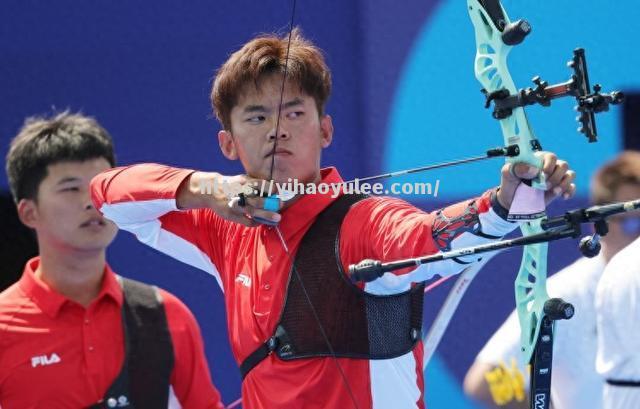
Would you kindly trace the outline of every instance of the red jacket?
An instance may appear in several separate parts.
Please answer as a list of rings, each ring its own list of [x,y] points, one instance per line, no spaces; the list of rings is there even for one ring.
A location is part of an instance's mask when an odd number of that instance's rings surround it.
[[[238,364],[272,335],[283,307],[290,262],[274,228],[263,225],[251,228],[224,220],[209,209],[181,211],[176,208],[176,194],[180,184],[194,171],[151,164],[111,169],[95,177],[91,184],[92,198],[97,209],[123,229],[132,232],[141,241],[179,260],[201,269],[214,276],[224,292],[230,341]],[[486,235],[499,237],[514,229],[517,225],[505,221],[491,209],[490,191],[481,197],[448,207],[441,214],[424,212],[401,200],[385,197],[374,197],[361,201],[350,210],[342,224],[340,253],[344,267],[366,258],[386,260],[436,253],[447,245],[454,247],[484,243],[491,239],[463,231],[473,228],[467,223],[476,223]],[[249,373],[242,385],[244,407],[253,408],[346,408],[354,406],[333,358],[315,358],[283,362],[272,354]],[[383,407],[423,407],[422,343],[411,353],[389,360],[373,360],[339,359],[360,408]],[[295,252],[302,238],[319,213],[334,200],[330,194],[304,195],[284,211],[279,226],[291,254]],[[437,275],[450,275],[460,272],[464,266],[455,260],[449,260],[396,275],[388,274],[366,285],[365,291],[388,294],[407,290],[412,282],[422,281]],[[322,170],[322,183],[342,182],[337,170],[330,168]],[[462,218],[463,222],[451,223],[451,219],[470,212],[478,217]],[[443,227],[434,232],[434,224]]]

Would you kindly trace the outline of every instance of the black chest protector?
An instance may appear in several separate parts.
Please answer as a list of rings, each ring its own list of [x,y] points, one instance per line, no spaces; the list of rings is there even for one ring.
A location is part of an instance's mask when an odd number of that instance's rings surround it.
[[[240,367],[243,380],[251,369],[273,352],[282,360],[333,356],[360,359],[389,359],[403,355],[412,350],[421,336],[424,284],[417,285],[408,291],[391,295],[374,295],[365,292],[353,284],[343,270],[339,254],[341,225],[350,207],[368,196],[360,195],[343,195],[326,208],[317,218],[303,238],[296,254],[294,264],[304,284],[304,289],[292,268],[290,272],[285,303],[274,335],[244,360]],[[333,349],[331,353],[318,324],[319,320]],[[305,289],[317,314],[317,320],[304,292]]]
[[[121,371],[109,388],[101,401],[90,407],[90,409],[115,408],[140,409],[168,408],[170,377],[174,364],[174,352],[164,306],[157,288],[131,280],[118,277],[123,289],[124,299],[122,309],[122,316],[125,350],[125,356]]]

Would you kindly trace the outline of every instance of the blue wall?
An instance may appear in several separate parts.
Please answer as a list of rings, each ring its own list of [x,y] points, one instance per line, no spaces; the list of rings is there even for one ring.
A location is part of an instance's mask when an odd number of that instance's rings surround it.
[[[290,0],[234,0],[178,2],[165,0],[130,2],[61,0],[54,2],[12,1],[0,4],[0,144],[4,150],[26,116],[68,108],[96,116],[114,136],[119,164],[149,161],[230,173],[241,173],[240,165],[226,161],[218,151],[215,135],[219,126],[212,117],[208,100],[213,73],[230,52],[257,33],[286,29],[291,9]],[[463,1],[416,1],[364,0],[315,2],[299,0],[295,21],[325,51],[334,76],[334,91],[328,107],[336,128],[334,143],[324,156],[324,165],[338,165],[345,179],[474,154],[502,143],[498,126],[484,109],[472,71],[475,42]],[[563,66],[575,46],[585,46],[593,82],[602,81],[606,88],[639,89],[640,54],[625,47],[629,39],[638,38],[638,8],[632,0],[602,3],[594,0],[567,0],[533,7],[527,2],[504,1],[512,17],[526,16],[534,27],[532,35],[510,56],[517,85],[525,86],[536,73],[553,82],[565,80],[569,71]],[[512,283],[519,261],[519,252],[513,250],[493,261],[473,284],[443,342],[436,361],[428,374],[427,397],[433,408],[464,407],[458,384],[476,352],[513,307]],[[109,253],[110,263],[121,274],[156,283],[181,297],[196,314],[204,335],[213,376],[227,403],[238,398],[240,379],[229,350],[221,294],[212,278],[139,245],[130,235],[121,232]],[[599,121],[601,143],[589,146],[575,129],[570,101],[559,101],[550,109],[530,108],[530,118],[545,148],[555,150],[580,172],[578,198],[553,210],[585,204],[588,177],[594,168],[622,148],[619,109],[602,116]],[[499,163],[488,163],[420,177],[442,180],[439,198],[416,203],[427,210],[474,195],[498,183]],[[578,255],[571,241],[552,245],[554,271]],[[426,299],[426,322],[430,322],[447,293],[444,285]],[[6,188],[6,175],[0,177],[0,188]]]

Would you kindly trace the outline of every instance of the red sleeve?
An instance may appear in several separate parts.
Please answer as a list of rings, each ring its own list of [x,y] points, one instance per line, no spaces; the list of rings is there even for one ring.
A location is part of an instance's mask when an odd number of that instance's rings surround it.
[[[119,228],[131,232],[142,242],[183,262],[205,271],[214,276],[222,288],[224,275],[219,271],[217,266],[222,266],[225,231],[228,224],[209,209],[200,209],[184,211],[178,210],[176,206],[176,194],[181,184],[192,174],[193,170],[175,168],[156,164],[142,164],[111,169],[94,177],[90,186],[92,200],[97,209],[107,218],[117,224]]]
[[[175,394],[183,409],[218,409],[224,407],[221,401],[220,394],[213,384],[204,351],[203,343],[199,327],[190,310],[176,297],[165,291],[161,290],[167,316],[168,323],[173,345],[175,362],[170,381]]]
[[[110,169],[95,176],[91,182],[91,188],[92,200],[98,209],[104,204],[115,204],[125,202],[143,201],[163,199],[174,200],[178,188],[183,181],[194,172],[193,170],[176,168],[155,164],[141,164]]]
[[[433,254],[442,251],[481,244],[498,239],[518,226],[514,223],[508,222],[501,217],[504,211],[496,209],[495,197],[492,201],[493,191],[488,191],[480,197],[465,201],[431,212],[425,212],[400,199],[385,197],[372,197],[356,204],[348,213],[341,230],[341,260],[346,272],[349,264],[354,264],[366,258],[388,261]],[[423,281],[437,275],[444,276],[458,273],[469,263],[477,260],[477,256],[472,259],[449,259],[436,263],[424,265],[414,270],[407,269],[396,271],[395,275],[413,274],[412,281]],[[403,287],[408,283],[402,282]]]

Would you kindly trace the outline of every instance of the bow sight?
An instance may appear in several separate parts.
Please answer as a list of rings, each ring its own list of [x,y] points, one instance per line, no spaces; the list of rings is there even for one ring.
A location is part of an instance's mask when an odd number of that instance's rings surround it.
[[[592,91],[590,86],[584,49],[578,48],[574,50],[574,57],[566,64],[574,71],[569,80],[551,86],[536,75],[532,80],[536,86],[521,89],[514,95],[510,94],[509,89],[503,88],[490,92],[483,89],[486,99],[485,108],[489,108],[491,103],[494,102],[493,118],[498,119],[504,119],[510,116],[514,108],[537,104],[547,107],[551,105],[551,100],[567,96],[575,97],[577,104],[576,109],[580,114],[575,118],[580,124],[577,130],[588,138],[589,142],[597,142],[597,132],[595,120],[595,113],[608,111],[610,104],[618,104],[624,101],[624,94],[619,91],[613,91],[609,93],[601,93],[601,84],[595,84]],[[524,19],[509,23],[500,4],[497,0],[478,0],[497,29],[501,31],[501,38],[505,45],[512,46],[521,43],[531,31],[531,25]]]

